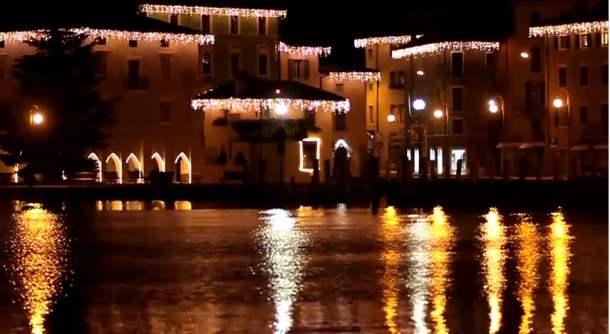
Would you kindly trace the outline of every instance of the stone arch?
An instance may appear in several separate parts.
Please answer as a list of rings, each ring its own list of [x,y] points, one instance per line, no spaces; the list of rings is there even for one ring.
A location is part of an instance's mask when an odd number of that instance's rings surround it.
[[[190,184],[192,181],[192,172],[191,163],[187,156],[183,151],[177,157],[175,161],[176,169],[176,180],[179,180],[179,182],[186,182]]]
[[[98,173],[96,178],[98,183],[103,181],[102,176],[103,178],[103,169],[101,161],[97,155],[93,152],[89,154],[88,159],[91,159],[95,161],[97,165],[98,169]]]
[[[112,153],[107,157],[106,162],[106,168],[105,168],[107,172],[116,172],[117,174],[117,181],[118,183],[122,183],[122,165],[121,160],[117,154],[113,153]]]
[[[155,152],[151,157],[151,159],[155,160],[157,164],[157,166],[160,172],[165,172],[165,162],[164,160],[158,152]]]
[[[126,160],[128,171],[142,171],[142,166],[138,158],[136,157],[134,153],[131,153]]]

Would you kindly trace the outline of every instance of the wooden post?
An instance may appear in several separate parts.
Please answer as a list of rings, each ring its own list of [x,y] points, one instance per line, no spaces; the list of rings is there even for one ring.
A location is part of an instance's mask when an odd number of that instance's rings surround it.
[[[325,159],[324,162],[324,180],[326,184],[330,184],[331,182],[331,166],[330,159]]]

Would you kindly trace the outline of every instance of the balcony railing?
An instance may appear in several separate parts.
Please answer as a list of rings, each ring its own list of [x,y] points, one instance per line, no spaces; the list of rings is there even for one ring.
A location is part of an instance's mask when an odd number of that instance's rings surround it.
[[[290,140],[299,141],[307,137],[308,128],[306,119],[287,119],[283,120],[275,119],[238,119],[231,121],[231,127],[238,133],[240,141],[247,142],[267,142],[285,140]]]

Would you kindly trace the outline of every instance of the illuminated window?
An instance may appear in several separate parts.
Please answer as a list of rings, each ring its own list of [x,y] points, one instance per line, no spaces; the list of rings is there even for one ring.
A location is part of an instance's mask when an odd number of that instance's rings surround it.
[[[299,170],[305,172],[313,172],[314,164],[315,160],[320,158],[320,140],[316,138],[308,138],[300,142],[300,147],[301,159],[300,166]]]
[[[579,48],[583,49],[588,48],[591,46],[591,35],[589,34],[581,34],[577,36],[579,44]]]
[[[556,46],[558,50],[565,50],[569,48],[569,36],[559,36],[555,38],[556,42]]]
[[[304,79],[306,80],[310,78],[310,64],[309,60],[305,59],[306,60],[294,59],[296,60],[288,59],[288,73],[289,79],[297,78],[298,79]]]
[[[609,36],[608,32],[606,32],[601,34],[601,45],[607,47],[609,44]]]
[[[451,174],[455,175],[456,173],[457,175],[458,164],[461,159],[461,175],[463,175],[467,174],[466,159],[465,150],[463,149],[452,149],[451,152]]]

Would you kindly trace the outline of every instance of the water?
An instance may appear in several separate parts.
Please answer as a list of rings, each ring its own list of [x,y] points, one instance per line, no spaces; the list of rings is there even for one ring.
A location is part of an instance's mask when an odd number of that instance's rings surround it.
[[[477,214],[444,211],[439,207],[430,212],[403,211],[389,207],[372,216],[370,210],[339,207],[333,210],[194,210],[189,202],[174,203],[175,210],[165,210],[165,203],[107,202],[76,212],[52,213],[41,208],[19,213],[0,212],[0,231],[5,239],[4,269],[0,275],[0,333],[8,333],[460,333],[608,333],[608,216],[581,212],[508,213],[491,210]]]

